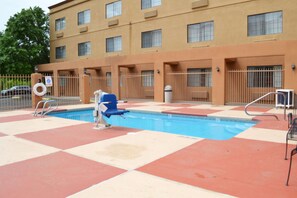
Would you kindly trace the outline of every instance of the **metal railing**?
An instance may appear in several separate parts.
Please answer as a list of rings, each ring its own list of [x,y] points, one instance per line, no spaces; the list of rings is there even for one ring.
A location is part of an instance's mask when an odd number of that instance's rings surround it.
[[[47,92],[45,96],[42,98],[45,100],[55,100],[58,104],[59,106],[64,105],[70,105],[81,104],[81,101],[79,93],[79,75],[69,75],[57,76],[57,80],[58,84],[55,84],[55,80],[54,80],[56,77],[49,74],[44,74],[43,76],[43,80],[41,81],[45,82],[45,76],[51,76],[53,80],[53,84],[51,87],[47,87]]]
[[[0,75],[0,111],[5,111],[21,109],[26,108],[31,108],[32,104],[31,91],[31,76],[29,75]]]
[[[154,99],[154,79],[153,75],[123,75],[121,76],[120,85],[120,98],[123,99],[145,99],[150,100]]]
[[[226,72],[226,104],[239,105],[246,104],[253,101],[269,92],[275,92],[276,89],[283,89],[283,70],[231,70]],[[271,105],[275,104],[275,97],[272,95],[270,95],[261,100],[257,101],[257,104],[262,105]]]
[[[287,105],[286,103],[287,99],[286,94],[285,94],[281,92],[270,92],[266,94],[247,104],[244,109],[245,113],[250,116],[270,116],[275,117],[278,121],[278,117],[276,115],[272,114],[256,114],[248,113],[247,108],[248,110],[248,107],[257,102],[268,96],[273,94],[276,95],[282,95],[284,98],[284,120],[286,120],[286,105]]]
[[[192,72],[190,73],[167,73],[165,77],[165,85],[170,85],[172,88],[172,97],[173,101],[186,101],[207,102],[211,102],[212,100],[212,72]]]
[[[56,101],[54,100],[41,100],[43,101],[39,101],[36,106],[33,116],[38,116],[38,115],[42,116],[42,117],[51,112],[57,109],[58,107],[58,105]],[[42,105],[42,109],[39,111],[38,112],[38,108]]]

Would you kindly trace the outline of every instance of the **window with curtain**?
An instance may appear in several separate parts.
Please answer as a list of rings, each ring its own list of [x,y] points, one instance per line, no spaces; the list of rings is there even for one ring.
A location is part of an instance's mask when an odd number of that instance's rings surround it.
[[[78,56],[83,56],[90,55],[91,53],[91,43],[89,42],[85,42],[83,43],[79,43],[78,46]]]
[[[107,38],[106,41],[106,52],[114,52],[121,51],[122,49],[122,37],[120,36],[118,36],[116,37]]]
[[[213,40],[214,34],[214,25],[213,21],[208,21],[210,22],[206,22],[194,24],[188,25],[188,39],[187,37],[188,43],[197,42],[208,41]]]
[[[282,86],[282,66],[276,65],[278,66],[249,66],[247,67],[248,71],[248,79],[247,84],[248,82],[248,87],[270,87],[281,88]]]
[[[106,18],[110,18],[121,15],[122,13],[122,3],[121,1],[117,1],[106,5]]]
[[[145,71],[141,71],[142,85],[144,87],[153,87],[154,85],[154,71],[152,70],[149,70]]]
[[[261,14],[253,15],[248,16],[248,36],[252,36],[263,35],[273,34],[282,33],[282,29],[283,15],[282,11],[277,11],[279,12],[274,12]]]
[[[112,79],[111,72],[106,72],[106,85],[107,87],[111,87],[112,85]]]
[[[162,44],[162,31],[160,30],[152,30],[154,31],[142,32],[141,38],[142,36],[142,48],[143,48],[160,47]]]
[[[157,6],[161,5],[161,0],[141,0],[141,9],[146,9]]]
[[[62,59],[66,57],[66,46],[59,46],[61,47],[56,47],[56,51],[55,49],[56,53],[56,59]]]
[[[78,25],[80,25],[90,23],[91,17],[91,11],[89,10],[84,10],[86,11],[79,12],[78,15]]]
[[[189,68],[191,69],[187,69],[187,86],[190,87],[211,87],[212,85],[212,72],[211,68]]]
[[[60,31],[64,29],[65,29],[66,22],[65,17],[61,18],[55,20],[55,31]]]

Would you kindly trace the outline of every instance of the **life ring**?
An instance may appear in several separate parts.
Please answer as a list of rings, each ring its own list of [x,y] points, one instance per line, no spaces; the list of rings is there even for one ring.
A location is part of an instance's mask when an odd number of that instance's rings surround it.
[[[46,86],[42,83],[36,83],[33,87],[33,91],[35,95],[40,96],[44,96],[46,94],[47,90]],[[42,91],[40,92],[37,90],[39,86],[40,87],[42,88]]]

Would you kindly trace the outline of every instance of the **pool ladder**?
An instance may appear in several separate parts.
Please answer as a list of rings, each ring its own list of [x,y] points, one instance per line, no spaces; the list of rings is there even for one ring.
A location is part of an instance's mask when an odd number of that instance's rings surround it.
[[[36,106],[35,111],[33,115],[33,116],[37,116],[39,115],[43,117],[44,116],[48,113],[53,111],[57,109],[58,107],[58,103],[54,100],[42,100],[38,102]],[[40,111],[38,111],[38,108],[40,104],[42,104],[43,102],[42,110]]]
[[[252,116],[270,116],[275,117],[278,121],[278,117],[276,115],[272,114],[254,114],[250,113],[247,111],[248,107],[264,98],[268,96],[269,95],[273,95],[271,94],[278,95],[282,95],[284,98],[284,120],[286,120],[286,107],[287,107],[286,103],[287,99],[286,94],[285,94],[281,92],[270,92],[266,94],[251,102],[246,105],[244,110],[247,115]]]

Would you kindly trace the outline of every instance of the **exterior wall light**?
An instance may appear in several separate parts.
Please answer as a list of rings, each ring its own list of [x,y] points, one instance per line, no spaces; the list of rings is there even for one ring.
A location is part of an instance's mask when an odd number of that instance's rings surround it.
[[[216,68],[217,73],[218,72],[220,72],[220,69],[218,65]]]
[[[291,66],[292,70],[295,70],[296,66],[297,65],[293,64]]]
[[[157,68],[157,73],[160,74],[160,70],[158,69]]]

